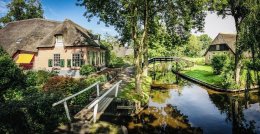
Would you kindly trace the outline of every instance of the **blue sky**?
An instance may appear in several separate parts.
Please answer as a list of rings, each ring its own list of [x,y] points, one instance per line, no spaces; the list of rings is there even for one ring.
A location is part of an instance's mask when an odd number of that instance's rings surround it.
[[[83,15],[84,11],[85,11],[84,7],[80,7],[76,5],[77,0],[41,0],[44,11],[44,17],[47,19],[61,21],[65,20],[66,18],[69,19],[91,31],[96,34],[100,34],[103,35],[108,34],[113,36],[118,35],[117,33],[112,26],[108,27],[106,27],[104,23],[102,23],[98,24],[98,18],[93,18],[89,23],[88,21]],[[211,38],[213,38],[220,32],[229,33],[233,33],[235,32],[235,28],[234,21],[232,17],[228,17],[224,19],[221,18],[223,17],[219,17],[215,14],[208,13],[208,14],[205,21],[205,28],[204,33],[208,34]],[[6,7],[4,6],[11,0],[0,0],[0,17],[4,15],[7,11]],[[200,33],[196,33],[197,35],[202,34]]]

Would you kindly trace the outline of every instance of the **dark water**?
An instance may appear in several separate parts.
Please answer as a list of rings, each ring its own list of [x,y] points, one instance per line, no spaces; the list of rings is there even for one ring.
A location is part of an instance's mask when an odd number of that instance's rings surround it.
[[[173,85],[170,89],[161,90],[153,89],[151,92],[148,107],[143,110],[139,114],[132,117],[126,116],[121,116],[119,112],[116,116],[104,116],[100,119],[120,125],[123,125],[127,127],[129,133],[203,133],[210,134],[251,133],[260,133],[260,98],[257,92],[230,94],[216,92],[186,81],[181,80],[180,84]]]

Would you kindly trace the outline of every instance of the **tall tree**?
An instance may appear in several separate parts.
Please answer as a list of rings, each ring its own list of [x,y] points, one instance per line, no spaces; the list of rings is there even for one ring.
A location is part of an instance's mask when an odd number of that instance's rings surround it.
[[[236,32],[237,32],[236,37],[236,45],[235,64],[235,73],[234,71],[235,79],[236,83],[239,84],[240,76],[241,64],[242,52],[243,52],[241,43],[239,43],[239,35],[241,28],[241,24],[244,19],[247,15],[248,13],[248,9],[245,5],[245,4],[250,1],[242,0],[213,0],[213,9],[215,9],[217,11],[218,15],[223,15],[223,17],[227,17],[225,16],[229,15],[233,16],[235,22]]]
[[[134,60],[135,70],[135,81],[136,91],[139,92],[141,91],[141,78],[143,70],[142,66],[143,60],[144,62],[145,69],[148,65],[148,44],[147,40],[149,36],[149,31],[151,27],[150,23],[154,21],[154,17],[158,16],[161,21],[165,24],[167,30],[172,37],[174,37],[172,41],[175,43],[181,40],[189,38],[188,37],[191,29],[196,27],[200,30],[202,29],[205,15],[203,11],[205,7],[207,0],[197,0],[193,1],[187,0],[176,0],[174,1],[164,0],[103,0],[78,0],[78,5],[86,7],[87,12],[83,15],[90,19],[94,16],[98,16],[102,22],[103,20],[106,24],[115,26],[116,30],[120,33],[123,39],[127,41],[132,40],[134,43],[134,54],[135,62]]]
[[[7,6],[7,7],[9,10],[7,14],[1,18],[0,19],[0,25],[4,25],[10,22],[15,21],[27,19],[34,18],[43,18],[43,10],[41,4],[39,0],[12,0]]]
[[[252,64],[249,69],[253,69],[255,73],[256,79],[256,80],[258,83],[259,86],[260,84],[260,80],[259,76],[258,71],[260,71],[260,27],[259,29],[260,21],[260,1],[254,0],[253,1],[247,2],[245,5],[249,10],[248,14],[241,25],[240,39],[240,43],[244,44],[244,48],[245,48],[251,52],[252,58]],[[246,0],[248,1],[250,0]]]
[[[199,36],[198,37],[199,40],[202,44],[202,49],[204,50],[208,48],[212,41],[212,40],[207,34],[203,34]]]

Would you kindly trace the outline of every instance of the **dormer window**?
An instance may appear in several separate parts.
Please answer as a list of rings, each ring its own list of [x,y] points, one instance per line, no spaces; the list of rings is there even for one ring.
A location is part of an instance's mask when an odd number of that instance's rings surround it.
[[[55,46],[63,46],[63,36],[61,35],[56,35],[55,38],[56,36],[56,41]]]
[[[220,50],[220,46],[218,45],[216,45],[216,50]]]

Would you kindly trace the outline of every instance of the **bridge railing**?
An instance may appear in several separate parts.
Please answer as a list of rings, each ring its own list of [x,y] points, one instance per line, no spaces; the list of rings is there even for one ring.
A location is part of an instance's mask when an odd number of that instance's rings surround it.
[[[67,105],[67,101],[83,93],[84,92],[85,92],[92,88],[96,86],[97,92],[97,96],[99,96],[99,85],[100,81],[97,82],[82,90],[76,93],[61,100],[52,104],[53,107],[63,103],[66,114],[67,117],[69,121],[71,121],[69,109]]]
[[[100,101],[101,100],[106,96],[113,90],[116,89],[115,93],[115,97],[117,97],[118,94],[119,84],[123,81],[121,80],[115,84],[103,94],[101,95],[103,96],[101,96],[92,103],[89,105],[87,109],[89,109],[89,110],[93,108],[94,107],[93,122],[95,123],[97,119],[98,105],[98,104]]]

